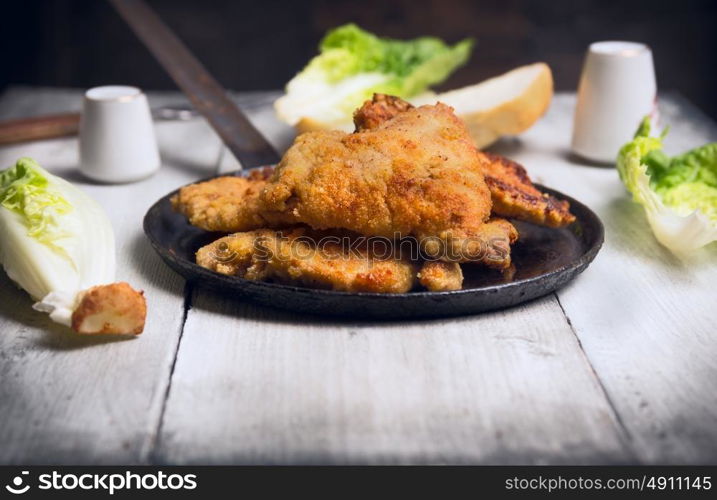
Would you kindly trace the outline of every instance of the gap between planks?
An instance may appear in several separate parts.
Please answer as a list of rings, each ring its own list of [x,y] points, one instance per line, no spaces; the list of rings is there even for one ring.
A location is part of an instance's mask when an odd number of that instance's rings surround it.
[[[551,293],[555,298],[558,305],[563,314],[572,334],[575,339],[580,352],[584,358],[585,362],[604,397],[612,414],[613,419],[617,425],[618,429],[618,437],[623,446],[633,462],[637,461],[637,457],[633,449],[633,437],[625,425],[623,419],[606,388],[602,380],[585,350],[571,320],[561,302],[557,291]]]
[[[145,447],[141,455],[141,461],[145,463],[158,463],[157,452],[162,432],[164,427],[167,404],[171,391],[173,379],[188,316],[191,308],[194,288],[192,283],[187,280],[184,286],[183,309],[183,314],[179,330],[178,339],[173,354],[173,358],[170,365],[169,373],[166,387],[161,400],[159,414],[153,430],[150,434]],[[228,152],[227,148],[221,143],[214,168],[215,175],[219,175],[221,172],[222,165]]]
[[[173,358],[171,362],[166,387],[161,398],[159,414],[154,429],[150,434],[145,447],[141,455],[140,462],[152,464],[157,463],[156,456],[156,451],[158,448],[161,435],[164,426],[166,410],[178,357],[191,304],[194,287],[190,281],[185,281],[184,289],[183,310],[182,319],[180,325],[178,337],[173,354]]]

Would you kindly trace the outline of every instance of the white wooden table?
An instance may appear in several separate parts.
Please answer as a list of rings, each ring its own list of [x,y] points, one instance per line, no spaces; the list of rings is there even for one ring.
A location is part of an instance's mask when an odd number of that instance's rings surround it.
[[[110,214],[117,237],[118,277],[146,291],[150,311],[145,333],[136,339],[121,341],[76,336],[31,309],[31,300],[0,271],[0,463],[490,463],[717,463],[717,252],[713,246],[688,263],[677,260],[653,240],[641,209],[629,200],[613,169],[579,165],[568,154],[574,96],[559,94],[546,117],[521,138],[501,142],[493,149],[525,164],[535,180],[580,199],[598,213],[606,227],[606,244],[591,267],[570,285],[554,294],[510,310],[449,320],[367,323],[305,317],[242,303],[206,289],[189,287],[153,253],[140,227],[144,212],[157,198],[183,184],[235,166],[203,119],[156,124],[164,165],[156,176],[135,184],[112,186],[89,184],[77,174],[77,143],[71,138],[0,148],[0,166],[6,167],[25,154],[87,190]],[[670,94],[661,98],[663,122],[673,125],[666,146],[671,153],[717,139],[717,127],[681,97]],[[0,98],[0,119],[78,109],[81,91],[13,87]],[[292,131],[275,122],[270,104],[276,93],[254,93],[237,98],[261,130],[281,149],[292,139]],[[180,94],[149,95],[152,105],[181,102]]]

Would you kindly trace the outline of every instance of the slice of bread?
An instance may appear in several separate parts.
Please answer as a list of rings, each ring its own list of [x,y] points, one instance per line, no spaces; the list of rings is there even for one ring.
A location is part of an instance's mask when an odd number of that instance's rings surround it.
[[[518,134],[526,130],[536,122],[547,110],[553,95],[553,82],[551,70],[544,62],[519,67],[504,74],[473,85],[439,94],[429,92],[408,100],[415,105],[430,104],[440,101],[453,107],[457,115],[464,120],[477,147],[483,148],[491,144],[501,136]],[[340,124],[323,122],[319,117],[302,117],[295,126],[299,132],[337,128],[347,131],[353,130],[353,125],[350,120]]]
[[[457,115],[464,120],[478,148],[486,147],[502,136],[519,134],[534,124],[548,109],[553,93],[553,82],[551,70],[544,62],[520,67],[501,75],[470,86],[438,94],[434,99],[454,107]]]

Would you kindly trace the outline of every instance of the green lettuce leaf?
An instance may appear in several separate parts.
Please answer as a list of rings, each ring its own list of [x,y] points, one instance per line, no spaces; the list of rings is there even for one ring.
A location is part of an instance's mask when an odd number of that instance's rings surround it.
[[[473,46],[472,40],[465,40],[451,47],[438,38],[423,37],[408,41],[380,38],[360,28],[354,24],[348,24],[330,31],[320,43],[320,54],[309,63],[309,68],[321,67],[330,82],[335,82],[343,78],[362,72],[377,72],[391,76],[391,84],[403,89],[403,96],[409,97],[423,91],[429,86],[441,82],[454,70],[467,61]]]
[[[0,206],[20,215],[28,229],[28,235],[45,244],[51,244],[58,239],[64,237],[66,233],[58,222],[58,216],[68,213],[72,210],[72,206],[62,195],[52,188],[44,170],[33,160],[29,158],[20,158],[13,167],[0,172]]]
[[[621,180],[633,196],[634,200],[643,206],[654,234],[661,243],[676,253],[690,251],[717,240],[717,143],[711,143],[671,158],[662,149],[662,141],[667,131],[663,131],[660,137],[651,137],[649,118],[645,117],[637,131],[633,140],[622,147],[618,155],[617,167]]]
[[[651,185],[662,198],[666,204],[676,209],[678,213],[687,214],[693,211],[698,210],[717,223],[717,143],[711,143],[695,149],[681,155],[670,158],[660,151],[652,151],[645,160],[648,165],[651,178]]]
[[[277,101],[277,112],[282,119],[292,125],[305,117],[311,117],[323,122],[335,122],[350,121],[352,112],[375,93],[385,93],[407,98],[414,96],[443,81],[457,68],[467,61],[472,50],[473,41],[466,39],[451,47],[438,38],[424,37],[406,41],[378,37],[351,23],[330,31],[321,42],[319,48],[320,52],[287,86],[287,95]]]

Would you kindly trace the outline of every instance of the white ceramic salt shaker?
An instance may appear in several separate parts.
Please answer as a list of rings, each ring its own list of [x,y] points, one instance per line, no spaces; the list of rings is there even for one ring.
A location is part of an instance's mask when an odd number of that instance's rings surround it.
[[[87,177],[97,181],[109,183],[124,183],[140,180],[154,174],[160,168],[160,159],[151,114],[145,94],[136,87],[113,85],[92,88],[85,92],[79,136],[80,156],[80,170]]]

